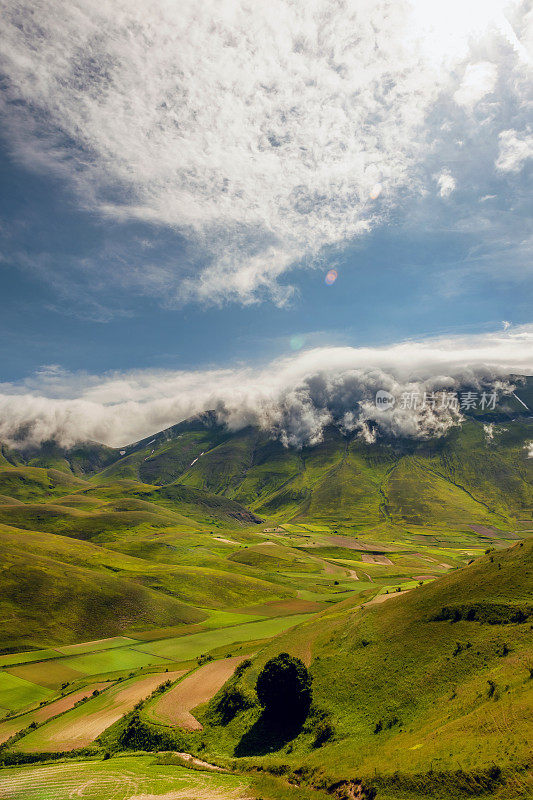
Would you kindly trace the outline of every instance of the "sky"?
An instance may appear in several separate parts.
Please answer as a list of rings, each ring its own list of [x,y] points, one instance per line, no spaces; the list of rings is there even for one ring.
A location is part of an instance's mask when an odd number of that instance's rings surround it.
[[[521,0],[305,0],[203,0],[156,0],[148,5],[137,0],[0,0],[4,29],[0,51],[0,192],[0,396],[6,436],[43,415],[47,400],[62,403],[56,429],[47,411],[40,435],[93,436],[114,441],[105,409],[121,400],[138,402],[138,385],[146,386],[145,402],[157,402],[159,391],[169,401],[162,413],[136,409],[120,435],[123,442],[197,408],[197,403],[178,397],[186,381],[203,401],[231,403],[227,390],[215,392],[218,371],[255,386],[286,364],[287,391],[310,376],[301,372],[302,363],[316,375],[327,368],[332,353],[345,353],[339,370],[383,368],[383,352],[398,353],[403,342],[413,343],[411,372],[416,373],[419,353],[437,352],[460,341],[468,363],[450,366],[452,379],[468,367],[495,376],[510,368],[533,372],[532,341],[531,197],[533,10]],[[87,401],[88,386],[115,387],[88,425],[82,425],[72,403]],[[501,356],[502,340],[522,351]],[[374,354],[361,368],[361,351]]]

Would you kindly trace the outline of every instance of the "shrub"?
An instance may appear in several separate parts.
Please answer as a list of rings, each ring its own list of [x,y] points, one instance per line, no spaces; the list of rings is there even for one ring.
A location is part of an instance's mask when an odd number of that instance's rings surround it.
[[[311,678],[306,667],[301,660],[286,653],[282,653],[267,662],[258,677],[256,689],[259,700],[266,713],[275,718],[295,721],[303,719],[307,716],[311,703]]]
[[[142,750],[146,751],[165,750],[180,750],[184,748],[184,741],[182,736],[177,732],[164,730],[142,720],[139,716],[138,712],[134,712],[130,717],[120,735],[118,739],[118,745],[120,750]]]
[[[216,707],[216,710],[220,717],[222,724],[227,724],[241,711],[253,706],[254,702],[252,698],[242,687],[234,685],[229,685],[223,689],[219,700]]]
[[[236,668],[233,675],[237,678],[241,676],[251,665],[252,663],[251,659],[247,658],[240,663]]]

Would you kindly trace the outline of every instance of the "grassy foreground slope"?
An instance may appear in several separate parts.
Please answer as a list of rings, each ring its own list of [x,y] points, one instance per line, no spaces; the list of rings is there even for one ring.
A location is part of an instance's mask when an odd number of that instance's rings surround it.
[[[216,712],[220,694],[204,712],[204,742],[211,756],[237,754],[272,769],[301,769],[315,782],[362,778],[380,789],[378,797],[463,796],[464,784],[476,785],[491,773],[491,795],[505,797],[529,797],[532,788],[530,771],[531,711],[533,700],[532,620],[533,539],[499,552],[491,552],[474,563],[409,592],[390,596],[386,602],[359,607],[352,598],[278,638],[256,657],[243,682],[250,697],[259,671],[268,658],[284,650],[310,661],[316,712],[295,739],[272,736],[261,720],[258,706],[240,713],[228,724],[222,726]],[[313,746],[321,719],[331,723],[331,737],[320,747]]]

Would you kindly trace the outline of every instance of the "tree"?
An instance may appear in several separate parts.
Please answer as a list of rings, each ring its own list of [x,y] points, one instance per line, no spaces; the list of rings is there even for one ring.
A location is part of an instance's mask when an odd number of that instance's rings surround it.
[[[273,718],[290,722],[304,719],[309,711],[312,696],[311,689],[311,678],[306,667],[301,660],[286,653],[281,653],[267,662],[258,677],[256,688],[258,698],[266,713]]]

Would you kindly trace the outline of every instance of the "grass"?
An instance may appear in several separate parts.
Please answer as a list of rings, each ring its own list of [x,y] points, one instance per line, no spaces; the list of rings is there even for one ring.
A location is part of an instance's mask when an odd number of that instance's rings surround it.
[[[67,665],[63,659],[38,662],[34,662],[9,668],[7,671],[11,674],[33,683],[37,684],[46,688],[57,689],[65,683],[69,683],[75,681],[81,677],[80,673]]]
[[[506,550],[516,531],[531,527],[533,460],[527,459],[523,443],[533,439],[533,423],[523,416],[495,426],[493,439],[488,443],[481,420],[471,419],[438,441],[379,443],[372,447],[329,430],[318,446],[290,451],[253,428],[234,434],[222,430],[208,414],[118,451],[88,444],[66,452],[52,444],[25,454],[3,449],[0,461],[0,599],[0,708],[23,710],[53,696],[52,690],[68,680],[80,689],[97,675],[138,673],[131,681],[148,678],[153,665],[190,661],[207,652],[219,657],[258,652],[242,680],[251,697],[258,670],[267,658],[285,648],[311,665],[316,709],[305,727],[292,741],[273,742],[273,752],[254,753],[252,731],[259,721],[258,707],[249,708],[222,727],[206,708],[196,710],[205,726],[189,740],[207,757],[231,759],[244,737],[250,765],[272,770],[301,769],[317,786],[301,790],[279,777],[261,776],[261,798],[319,797],[318,775],[330,780],[363,777],[377,781],[380,800],[431,797],[445,791],[437,782],[452,780],[450,796],[462,791],[453,775],[461,768],[476,782],[492,762],[518,777],[527,744],[527,710],[532,701],[527,644],[532,545]],[[22,749],[54,748],[54,726],[111,720],[115,686],[20,739]],[[334,737],[318,749],[312,745],[320,718],[331,720]],[[384,596],[399,586],[412,591],[392,594],[383,604],[361,606],[375,595]],[[384,556],[393,563],[365,563],[364,553]],[[437,576],[419,588],[420,575]],[[83,791],[101,791],[96,782]]]
[[[36,649],[36,650],[24,652],[19,652],[0,656],[0,667],[6,667],[14,665],[31,663],[61,657],[61,653],[56,650],[48,649]]]
[[[64,655],[80,655],[86,653],[96,652],[102,650],[106,650],[128,646],[136,643],[136,640],[126,637],[115,637],[111,638],[103,639],[60,647],[56,649]]]
[[[16,743],[15,749],[23,753],[67,751],[87,746],[93,741],[107,728],[113,724],[168,678],[177,677],[178,673],[162,672],[136,676],[128,680],[116,683],[98,695],[31,731]]]
[[[263,649],[245,675],[245,686],[251,691],[260,668],[270,656],[285,650],[311,662],[314,702],[318,710],[317,721],[324,714],[333,724],[334,738],[319,749],[312,748],[314,720],[291,742],[285,742],[276,753],[268,755],[250,751],[247,755],[264,766],[286,763],[327,774],[332,779],[358,776],[371,780],[377,775],[393,796],[392,775],[422,775],[412,796],[424,796],[420,787],[427,783],[429,796],[437,791],[427,776],[434,769],[445,785],[459,769],[474,777],[495,765],[514,775],[520,772],[529,755],[528,709],[533,701],[533,682],[530,677],[530,625],[528,621],[497,624],[481,617],[473,620],[439,621],[434,618],[442,608],[480,603],[520,607],[529,602],[533,575],[533,539],[484,557],[472,564],[407,593],[392,596],[387,602],[360,610],[352,598],[330,608],[292,631],[283,634]],[[245,711],[227,726],[213,725],[209,715],[200,718],[206,725],[203,735],[207,753],[213,758],[231,754],[258,720],[258,709]]]

